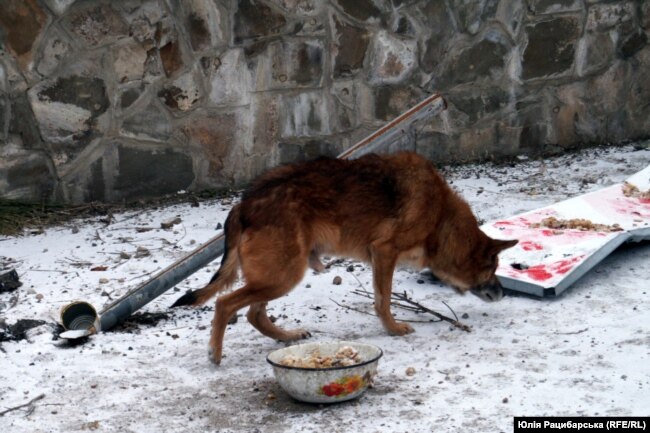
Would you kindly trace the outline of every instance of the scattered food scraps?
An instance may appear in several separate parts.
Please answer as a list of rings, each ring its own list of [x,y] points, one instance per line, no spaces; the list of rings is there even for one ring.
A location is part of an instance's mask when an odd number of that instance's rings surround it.
[[[624,196],[633,198],[650,199],[650,189],[646,191],[642,191],[636,186],[628,182],[624,182],[622,186],[622,191]]]
[[[540,223],[534,223],[529,226],[532,228],[539,228],[544,227],[558,230],[573,229],[584,231],[613,232],[624,231],[618,224],[613,224],[611,225],[594,223],[587,219],[579,218],[565,220],[556,218],[552,216],[543,219]]]
[[[320,352],[316,351],[308,356],[301,358],[290,355],[285,356],[279,363],[285,366],[304,368],[313,368],[318,369],[335,367],[350,366],[358,364],[362,362],[362,359],[358,352],[353,348],[349,346],[343,346],[332,356],[321,356]]]

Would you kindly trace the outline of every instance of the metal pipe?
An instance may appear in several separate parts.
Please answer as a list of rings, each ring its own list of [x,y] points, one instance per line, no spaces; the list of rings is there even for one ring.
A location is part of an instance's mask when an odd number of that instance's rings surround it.
[[[428,97],[407,111],[397,117],[348,149],[337,156],[340,159],[353,159],[374,151],[390,142],[394,141],[402,136],[407,135],[409,130],[418,122],[429,118],[448,108],[446,101],[440,94],[435,94]]]
[[[79,301],[75,302],[64,307],[61,313],[61,323],[67,331],[59,335],[63,338],[73,339],[85,337],[94,333],[109,329],[121,322],[143,306],[223,254],[225,237],[222,232],[201,246],[201,247],[162,270],[149,280],[141,284],[107,306],[98,315],[90,303]],[[442,96],[436,94],[427,98],[337,156],[341,159],[351,159],[376,150],[380,147],[406,134],[418,122],[433,116],[446,108],[446,102]]]

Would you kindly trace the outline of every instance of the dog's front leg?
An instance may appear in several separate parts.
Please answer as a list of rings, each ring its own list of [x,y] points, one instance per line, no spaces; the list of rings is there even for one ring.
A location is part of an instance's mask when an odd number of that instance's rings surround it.
[[[375,298],[375,309],[382,322],[383,326],[393,335],[404,335],[415,331],[409,324],[402,322],[397,322],[391,314],[392,279],[397,260],[397,257],[390,246],[384,247],[372,247],[371,253],[373,272],[373,279]]]

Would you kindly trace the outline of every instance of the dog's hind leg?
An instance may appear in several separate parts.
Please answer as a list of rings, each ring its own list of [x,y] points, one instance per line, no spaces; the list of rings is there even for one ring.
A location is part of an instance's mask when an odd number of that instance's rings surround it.
[[[259,331],[264,335],[277,340],[284,341],[293,341],[310,337],[311,335],[308,331],[301,329],[286,330],[279,327],[273,323],[267,314],[266,308],[267,302],[259,302],[251,305],[247,314],[248,321]]]
[[[326,268],[320,260],[320,255],[318,251],[314,249],[310,252],[309,257],[309,267],[313,269],[315,271],[319,273],[320,273],[324,272]]]
[[[373,272],[373,282],[375,297],[375,309],[383,324],[390,334],[397,335],[403,335],[414,332],[414,329],[406,323],[396,321],[391,313],[392,280],[397,258],[391,247],[373,247],[371,250],[371,257]]]
[[[213,318],[210,345],[212,357],[215,363],[219,366],[222,356],[222,350],[224,335],[228,322],[237,311],[247,306],[251,306],[247,316],[252,325],[263,334],[273,338],[286,341],[309,337],[309,333],[303,330],[286,331],[273,324],[266,314],[265,306],[268,301],[278,298],[287,293],[293,288],[297,281],[293,280],[284,285],[269,286],[257,283],[249,283],[234,292],[224,295],[217,299],[214,320]],[[303,268],[301,275],[305,272]]]
[[[239,309],[252,304],[258,300],[259,296],[259,289],[248,284],[243,287],[233,292],[220,297],[217,299],[214,318],[213,317],[211,336],[209,345],[212,358],[217,365],[221,363],[222,353],[223,339],[228,322]]]
[[[301,280],[307,268],[309,250],[307,242],[301,242],[302,238],[290,229],[274,228],[265,228],[247,233],[240,247],[240,259],[242,272],[247,284],[234,292],[224,295],[217,299],[210,343],[214,362],[219,364],[221,360],[223,340],[228,321],[241,308],[252,306],[247,316],[252,325],[265,335],[282,340],[290,340],[305,337],[309,334],[302,330],[290,331],[283,330],[272,323],[266,314],[265,306],[267,302],[285,295]]]

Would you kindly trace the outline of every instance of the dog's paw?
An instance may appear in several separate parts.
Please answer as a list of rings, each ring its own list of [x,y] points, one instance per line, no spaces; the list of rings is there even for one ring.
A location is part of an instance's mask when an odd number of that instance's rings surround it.
[[[312,336],[310,332],[304,329],[300,328],[301,329],[296,329],[288,331],[285,331],[285,336],[280,340],[283,341],[293,341],[310,338]]]
[[[397,322],[392,326],[390,327],[389,331],[392,335],[401,336],[411,333],[415,331],[413,327],[406,323],[402,322]]]
[[[216,355],[218,354],[211,348],[209,348],[208,353],[209,358],[215,366],[219,366],[221,362],[221,354]]]

